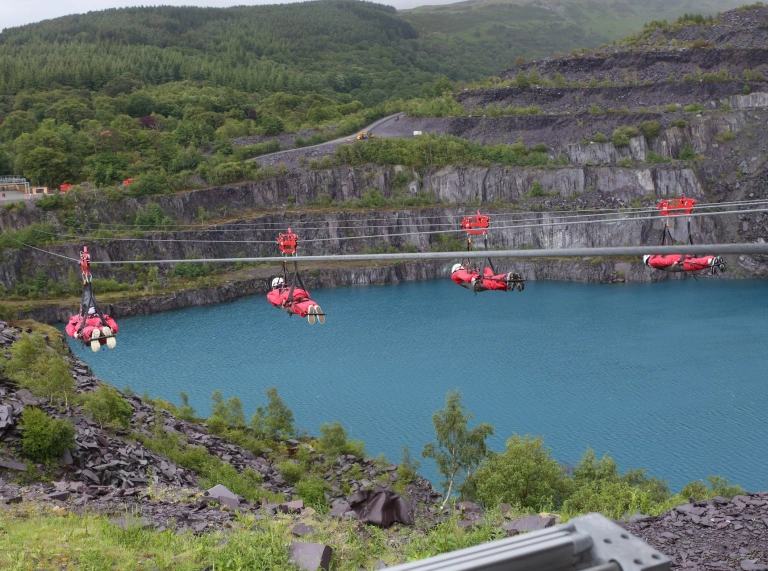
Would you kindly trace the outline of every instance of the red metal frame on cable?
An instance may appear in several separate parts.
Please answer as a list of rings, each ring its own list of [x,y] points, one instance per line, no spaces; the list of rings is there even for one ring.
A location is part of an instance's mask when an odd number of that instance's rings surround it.
[[[279,234],[278,241],[278,245],[281,251],[285,255],[296,255],[297,248],[298,242],[298,236],[292,232],[291,228],[288,228],[288,232],[284,234]]]
[[[470,216],[463,218],[461,225],[463,230],[467,231],[468,235],[479,235],[486,234],[489,227],[490,216],[482,215],[478,209],[477,215]]]
[[[680,199],[666,199],[659,202],[657,206],[661,215],[664,216],[675,216],[691,214],[697,199],[687,198],[682,193]]]

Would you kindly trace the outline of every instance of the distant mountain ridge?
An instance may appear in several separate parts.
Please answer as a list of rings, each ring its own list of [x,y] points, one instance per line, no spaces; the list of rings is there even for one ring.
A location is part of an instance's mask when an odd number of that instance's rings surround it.
[[[96,90],[118,77],[128,75],[150,85],[189,80],[246,91],[304,93],[347,93],[369,105],[387,98],[419,96],[422,86],[444,75],[455,81],[481,79],[509,67],[517,57],[537,58],[612,41],[642,28],[642,24],[654,19],[674,18],[687,11],[713,12],[740,4],[736,1],[639,0],[631,3],[605,0],[547,0],[523,1],[481,0],[402,11],[384,5],[352,0],[321,0],[294,4],[208,8],[167,6],[113,9],[63,17],[5,30],[0,35],[0,95],[59,86]]]

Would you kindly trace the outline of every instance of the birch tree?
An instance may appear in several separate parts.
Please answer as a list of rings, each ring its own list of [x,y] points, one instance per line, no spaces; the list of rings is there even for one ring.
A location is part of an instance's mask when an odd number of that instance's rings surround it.
[[[466,479],[485,456],[487,452],[485,440],[494,433],[493,425],[482,423],[471,429],[467,428],[469,421],[474,417],[472,413],[464,411],[466,407],[461,403],[461,392],[455,389],[446,395],[445,408],[435,412],[432,417],[437,441],[425,444],[421,457],[435,459],[439,473],[446,479],[441,483],[444,493],[441,508],[444,507],[459,479]]]

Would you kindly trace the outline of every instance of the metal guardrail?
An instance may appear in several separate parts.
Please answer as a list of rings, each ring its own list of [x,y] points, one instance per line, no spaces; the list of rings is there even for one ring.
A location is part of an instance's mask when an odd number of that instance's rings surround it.
[[[519,536],[503,539],[414,562],[402,564],[389,568],[393,571],[609,571],[668,571],[672,564],[668,557],[631,534],[615,523],[599,514],[592,513],[572,520],[565,524]]]
[[[30,186],[29,182],[24,177],[8,176],[0,177],[0,191],[5,190],[3,191],[15,190],[19,191],[24,190],[25,194],[29,194]]]

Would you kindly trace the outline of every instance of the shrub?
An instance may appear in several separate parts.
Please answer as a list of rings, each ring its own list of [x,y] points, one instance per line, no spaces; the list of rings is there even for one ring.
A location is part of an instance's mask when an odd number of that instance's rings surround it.
[[[727,130],[718,134],[715,139],[718,143],[723,144],[732,140],[737,136],[732,130]]]
[[[632,514],[637,513],[648,513],[652,504],[646,492],[634,487],[623,481],[614,481],[605,480],[587,482],[577,488],[569,498],[563,503],[562,515],[565,520],[578,515],[593,512],[597,512],[616,520],[626,513]]]
[[[684,106],[683,109],[684,112],[693,113],[697,113],[703,111],[704,111],[704,107],[700,103],[696,102],[698,103],[694,103]]]
[[[749,95],[751,92],[749,85],[744,85],[742,89],[742,93],[745,95]]]
[[[55,210],[64,207],[66,202],[64,196],[60,194],[54,194],[50,195],[47,195],[35,200],[34,204],[36,208],[40,208],[44,210]],[[24,207],[23,203],[18,203],[20,204]]]
[[[363,442],[355,440],[348,440],[348,433],[338,421],[330,423],[325,423],[320,427],[321,437],[318,441],[317,446],[318,450],[325,454],[329,462],[335,461],[338,456],[344,454],[349,454],[362,458],[365,454],[365,446]]]
[[[542,438],[528,435],[522,437],[515,434],[506,443],[507,450],[502,453],[491,453],[476,472],[472,475],[462,487],[462,494],[481,503],[487,508],[492,508],[503,502],[524,509],[539,511],[546,506],[557,505],[564,488],[564,475],[563,470],[551,454],[551,449],[545,447]]]
[[[167,230],[175,221],[163,211],[159,204],[151,202],[146,205],[145,210],[137,212],[134,223],[138,230]]]
[[[219,165],[212,169],[209,182],[215,185],[221,185],[235,182],[244,178],[244,170],[241,163],[233,162],[228,162]]]
[[[25,208],[25,204],[22,200],[18,202],[10,202],[5,204],[4,209],[7,212],[11,212],[17,210],[23,211]],[[35,201],[35,205],[43,199],[39,199]]]
[[[276,469],[280,472],[286,481],[291,484],[294,484],[299,481],[305,472],[304,467],[300,464],[291,460],[286,460],[276,465]]]
[[[687,125],[687,123],[685,119],[679,118],[681,119],[677,119],[674,123],[675,126],[679,128],[685,128]]]
[[[642,121],[638,129],[647,139],[651,139],[657,137],[660,133],[661,128],[659,122],[655,120]]]
[[[47,344],[42,335],[35,333],[31,336],[25,336],[11,347],[11,360],[0,359],[0,371],[16,382],[22,387],[28,389],[36,395],[48,398],[51,403],[56,399],[62,399],[66,402],[74,394],[75,386],[67,365],[56,350]]]
[[[298,496],[304,500],[305,505],[314,509],[319,513],[326,513],[328,510],[328,504],[325,495],[325,489],[326,485],[323,479],[316,475],[302,477],[295,485],[295,491]]]
[[[724,477],[711,475],[707,477],[707,484],[701,481],[693,481],[688,484],[680,491],[679,496],[686,498],[692,497],[696,499],[708,499],[717,496],[732,498],[737,495],[741,495],[746,494],[746,490],[737,485],[730,485],[728,480]]]
[[[682,148],[679,154],[679,160],[690,160],[695,159],[696,155],[695,149],[693,147],[690,143],[685,143]]]
[[[410,116],[417,117],[435,117],[464,116],[467,112],[465,108],[448,95],[443,97],[428,100],[416,99],[408,101],[404,107],[405,112]]]
[[[648,151],[646,155],[646,162],[650,164],[655,164],[660,163],[669,162],[669,159],[665,158],[660,154],[652,151]]]
[[[21,425],[23,429],[22,440],[22,454],[34,460],[43,462],[57,458],[67,450],[74,447],[74,428],[70,422],[62,419],[53,419],[40,409],[34,408],[25,408],[21,417]]]
[[[542,197],[547,195],[541,184],[537,181],[533,181],[529,193],[529,197]]]
[[[136,178],[128,187],[128,193],[133,197],[150,195],[161,194],[168,190],[166,176],[162,173],[158,171],[151,171]]]
[[[593,141],[597,143],[604,143],[608,142],[608,138],[605,134],[597,132],[592,138],[592,142]]]
[[[130,422],[133,412],[133,408],[122,396],[116,389],[107,385],[100,385],[96,390],[89,394],[83,396],[83,408],[91,414],[94,420],[102,426],[109,424],[121,426],[126,428],[130,426]]]
[[[594,104],[589,106],[588,112],[591,114],[598,114],[602,111],[600,107]]]
[[[613,144],[617,147],[624,147],[629,145],[630,139],[638,136],[640,131],[636,128],[627,126],[622,126],[613,131],[612,138]]]

